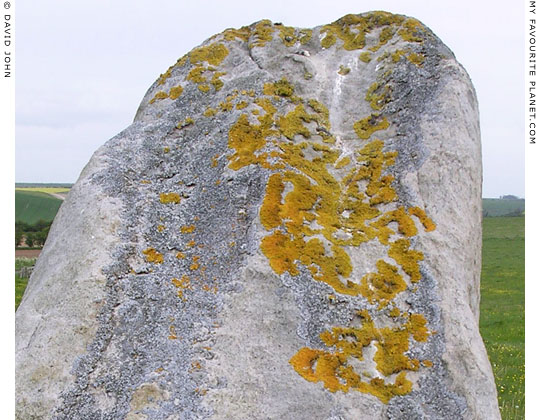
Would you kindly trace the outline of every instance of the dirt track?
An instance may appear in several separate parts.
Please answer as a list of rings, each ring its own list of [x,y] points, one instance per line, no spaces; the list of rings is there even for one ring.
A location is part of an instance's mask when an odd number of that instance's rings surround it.
[[[37,250],[15,250],[15,257],[18,258],[37,258],[39,255],[41,251],[40,249],[35,249]]]

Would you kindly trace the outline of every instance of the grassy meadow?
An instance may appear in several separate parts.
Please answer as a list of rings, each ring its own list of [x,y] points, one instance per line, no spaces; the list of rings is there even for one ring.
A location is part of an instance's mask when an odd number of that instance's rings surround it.
[[[15,190],[15,208],[16,220],[19,220],[29,224],[34,224],[39,220],[52,221],[63,201],[45,192],[41,191],[30,191],[26,190]]]
[[[524,314],[525,297],[524,252],[525,246],[524,217],[494,217],[483,219],[483,253],[481,295],[480,328],[493,369],[499,398],[499,404],[503,420],[523,419],[525,399],[524,389],[525,375],[525,335]]]
[[[15,310],[17,309],[21,301],[28,282],[28,278],[22,278],[18,275],[19,271],[22,267],[29,266],[33,266],[37,260],[34,258],[16,258],[15,263]]]

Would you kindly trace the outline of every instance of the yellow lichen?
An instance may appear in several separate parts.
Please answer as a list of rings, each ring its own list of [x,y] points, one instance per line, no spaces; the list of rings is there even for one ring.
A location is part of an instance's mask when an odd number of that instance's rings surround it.
[[[319,336],[326,346],[335,348],[334,352],[324,351],[303,347],[288,361],[298,373],[307,380],[313,382],[321,381],[328,390],[332,392],[340,391],[347,392],[351,389],[355,389],[361,392],[373,394],[380,399],[383,403],[387,403],[395,395],[405,395],[411,391],[412,383],[406,379],[406,371],[417,371],[420,365],[418,360],[410,358],[406,353],[409,349],[409,339],[411,335],[416,340],[424,341],[425,320],[421,315],[417,317],[414,324],[410,322],[403,326],[379,328],[375,327],[372,319],[366,310],[359,313],[362,323],[360,328],[346,328],[336,327],[324,332]],[[377,349],[373,359],[379,372],[388,377],[393,374],[397,374],[393,382],[379,378],[371,378],[364,373],[359,373],[354,369],[355,359],[360,362],[364,360],[364,351],[371,343],[375,343]]]
[[[179,204],[181,199],[179,194],[177,193],[172,192],[170,193],[161,193],[160,196],[160,202],[164,204],[172,203],[175,204]]]
[[[293,96],[294,92],[294,86],[284,78],[273,83],[268,83],[264,84],[263,91],[264,95],[274,95],[284,97],[289,97]]]
[[[341,159],[333,166],[337,169],[340,169],[350,164],[351,160],[350,157],[345,157]]]
[[[195,226],[193,225],[184,225],[186,226],[182,226],[180,230],[181,230],[181,233],[185,234],[194,232],[195,228]]]
[[[203,115],[207,117],[211,117],[215,115],[218,111],[216,109],[212,108],[208,107],[210,108],[207,108],[203,114]]]
[[[402,39],[409,42],[416,42],[420,43],[424,41],[421,35],[423,35],[425,30],[422,24],[417,20],[413,18],[408,18],[404,23],[402,27],[398,32]]]
[[[377,110],[381,110],[386,103],[390,101],[390,86],[382,86],[375,82],[369,87],[365,97],[366,101],[370,103],[372,109]]]
[[[421,66],[423,63],[425,59],[424,56],[416,53],[412,52],[407,57],[408,60],[414,64],[418,66]]]
[[[372,60],[370,52],[366,51],[360,54],[359,59],[365,63],[369,63]]]
[[[328,390],[346,392],[350,389],[373,394],[385,402],[396,395],[404,395],[411,391],[412,385],[405,373],[421,368],[419,361],[408,356],[409,340],[425,341],[429,334],[425,320],[421,314],[402,316],[393,299],[408,289],[408,284],[420,281],[419,261],[424,257],[422,253],[411,248],[410,238],[418,232],[413,216],[417,217],[426,231],[431,227],[430,221],[419,208],[397,207],[383,212],[381,205],[397,202],[397,194],[392,185],[394,177],[386,172],[395,162],[397,151],[384,151],[384,141],[374,140],[366,143],[353,155],[357,165],[350,165],[351,157],[340,158],[341,150],[332,147],[328,109],[315,99],[307,100],[294,96],[294,88],[285,79],[281,84],[269,83],[263,87],[264,96],[253,102],[262,112],[257,116],[258,123],[251,122],[247,114],[242,114],[229,130],[229,147],[234,151],[229,157],[229,168],[236,170],[254,164],[273,171],[269,176],[259,215],[261,224],[269,232],[261,241],[260,247],[274,273],[298,276],[302,266],[310,272],[314,280],[326,283],[338,294],[362,295],[398,324],[392,327],[376,328],[368,313],[362,312],[362,328],[336,327],[321,334],[321,341],[335,352],[304,348],[291,358],[290,363],[299,374],[311,381],[321,381]],[[377,239],[388,251],[388,261],[381,259],[375,263],[378,271],[366,274],[360,279],[352,279],[353,264],[347,249]],[[356,372],[350,358],[362,360],[364,347],[374,343],[377,350],[373,359],[383,379]],[[372,115],[357,122],[355,129],[360,138],[367,139],[374,131],[387,129],[390,123],[383,117]],[[389,97],[389,88],[376,84],[367,91],[366,98],[374,106],[383,107]],[[279,113],[273,102],[288,102],[287,112]],[[390,312],[383,309],[390,304],[394,305]],[[388,15],[377,15],[384,22]]]
[[[164,99],[168,97],[168,95],[166,92],[162,91],[158,91],[155,95],[150,101],[150,104],[154,103],[157,99],[158,100]]]
[[[174,100],[176,99],[182,94],[183,90],[182,86],[175,86],[170,89],[169,96],[170,99]]]
[[[346,67],[342,65],[340,65],[340,70],[339,68],[338,74],[342,75],[346,75],[351,72],[350,68]]]
[[[199,64],[203,62],[206,62],[211,65],[216,66],[220,65],[229,53],[228,49],[224,45],[220,43],[215,43],[204,47],[200,47],[193,50],[189,53],[189,57],[192,64]]]
[[[155,264],[159,264],[163,263],[164,259],[163,255],[157,251],[153,247],[150,247],[141,252],[145,255],[146,262],[150,262]]]
[[[355,131],[359,138],[364,139],[368,139],[375,131],[384,130],[389,127],[389,123],[385,117],[381,117],[375,114],[371,114],[370,116],[358,121],[354,123],[353,127]]]

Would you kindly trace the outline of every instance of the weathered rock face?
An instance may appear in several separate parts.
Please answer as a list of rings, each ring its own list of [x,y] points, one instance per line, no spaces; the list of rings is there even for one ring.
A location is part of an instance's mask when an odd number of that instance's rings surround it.
[[[50,419],[495,419],[499,418],[493,375],[478,330],[479,281],[481,250],[481,165],[477,102],[469,78],[450,52],[426,27],[411,18],[379,12],[350,16],[308,31],[265,21],[216,35],[178,61],[148,90],[132,125],[98,149],[60,210],[17,315],[17,419]]]

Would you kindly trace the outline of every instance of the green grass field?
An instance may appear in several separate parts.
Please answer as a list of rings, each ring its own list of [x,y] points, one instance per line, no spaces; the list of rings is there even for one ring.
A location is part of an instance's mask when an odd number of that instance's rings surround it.
[[[54,218],[62,202],[63,201],[46,193],[34,191],[27,191],[15,190],[15,209],[16,219],[31,224],[33,224],[39,220],[52,221]]]
[[[18,273],[21,268],[25,266],[31,266],[35,264],[36,260],[35,258],[16,258],[15,263],[15,310],[17,309],[21,301],[29,279],[19,277],[17,273]]]
[[[524,217],[496,217],[483,219],[483,254],[481,296],[480,330],[489,355],[496,381],[500,407],[503,420],[524,419],[525,350],[524,301],[525,295],[524,272]]]

